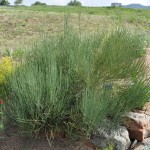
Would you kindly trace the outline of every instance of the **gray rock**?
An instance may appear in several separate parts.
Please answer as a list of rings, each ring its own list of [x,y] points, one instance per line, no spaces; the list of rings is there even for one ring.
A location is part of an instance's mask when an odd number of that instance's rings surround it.
[[[141,145],[143,144],[137,146],[132,150],[150,150],[150,146],[148,145]]]
[[[103,149],[104,149],[112,144],[113,145],[115,150],[127,150],[129,147],[131,143],[127,129],[124,127],[117,127],[119,128],[110,130],[102,128],[98,129],[98,132],[93,137],[91,140],[94,145]]]
[[[150,116],[142,113],[129,112],[127,116],[128,118],[132,119],[137,123],[143,127],[148,126],[150,122]]]
[[[149,147],[148,145],[144,147],[144,150],[150,150],[150,145]]]
[[[144,145],[140,145],[136,147],[135,146],[134,150],[144,150],[145,146],[144,148]]]
[[[141,142],[136,142],[138,143],[134,146],[134,150],[150,150],[150,138],[147,138],[145,139]]]
[[[141,143],[144,145],[150,146],[150,138],[148,138],[144,139],[145,140]]]

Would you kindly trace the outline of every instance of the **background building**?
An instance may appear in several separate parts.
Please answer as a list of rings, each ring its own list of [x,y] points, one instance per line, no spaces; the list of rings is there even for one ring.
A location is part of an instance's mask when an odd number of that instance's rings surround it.
[[[111,3],[111,6],[114,7],[121,7],[122,5],[122,3]]]

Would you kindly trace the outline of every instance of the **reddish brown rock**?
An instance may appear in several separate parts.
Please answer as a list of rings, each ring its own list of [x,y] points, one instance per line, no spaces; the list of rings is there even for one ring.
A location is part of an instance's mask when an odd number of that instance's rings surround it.
[[[143,141],[144,140],[144,136],[143,129],[136,130],[128,129],[129,135],[129,136],[131,139],[135,139],[139,141]]]
[[[139,141],[143,141],[144,139],[145,138],[150,137],[150,116],[142,113],[136,113],[130,112],[127,116],[125,121],[125,125],[129,132],[129,135],[131,139],[135,139]]]

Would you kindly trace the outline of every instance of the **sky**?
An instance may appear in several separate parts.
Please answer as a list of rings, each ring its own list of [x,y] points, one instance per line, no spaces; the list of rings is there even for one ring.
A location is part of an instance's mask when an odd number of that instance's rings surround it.
[[[144,5],[149,5],[150,7],[150,0],[77,0],[79,1],[83,4],[81,5],[88,6],[110,6],[112,2],[118,2],[123,4],[124,5],[130,4],[133,3],[138,3]],[[72,0],[23,0],[23,4],[26,5],[30,5],[34,3],[36,1],[44,2],[45,3],[49,5],[65,5],[70,1]],[[7,0],[12,4],[13,4],[15,0]]]

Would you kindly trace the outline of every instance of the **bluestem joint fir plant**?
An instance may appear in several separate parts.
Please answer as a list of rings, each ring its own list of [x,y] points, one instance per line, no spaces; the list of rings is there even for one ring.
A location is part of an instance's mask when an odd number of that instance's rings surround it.
[[[98,127],[108,124],[119,123],[125,113],[133,109],[140,108],[148,101],[149,93],[149,81],[145,75],[145,61],[143,57],[145,52],[144,47],[144,37],[137,34],[132,31],[122,28],[118,28],[107,33],[95,33],[86,35],[76,32],[72,29],[66,28],[64,34],[54,37],[44,37],[41,43],[35,43],[31,51],[26,53],[12,77],[8,78],[6,86],[7,94],[11,96],[12,100],[7,99],[7,117],[16,125],[25,130],[31,131],[37,131],[43,129],[54,131],[57,130],[62,130],[69,134],[82,132],[84,133],[88,132],[91,133]]]

